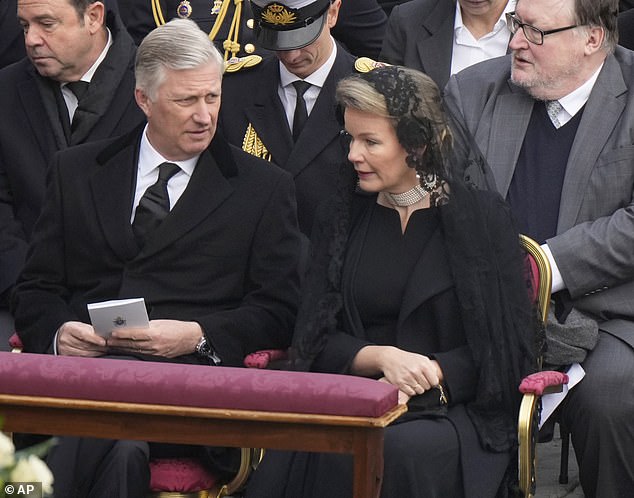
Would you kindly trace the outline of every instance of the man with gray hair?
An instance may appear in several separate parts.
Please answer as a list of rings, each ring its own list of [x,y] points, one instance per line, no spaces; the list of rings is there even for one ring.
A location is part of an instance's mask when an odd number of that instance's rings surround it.
[[[29,257],[14,294],[13,305],[17,329],[27,351],[80,356],[116,355],[144,360],[214,365],[240,366],[245,355],[259,349],[288,347],[296,311],[300,238],[297,225],[293,181],[287,173],[224,142],[215,132],[220,102],[223,60],[207,36],[191,20],[173,20],[150,33],[139,47],[136,63],[136,101],[148,119],[146,126],[122,137],[69,149],[56,155],[46,204],[35,230]],[[143,442],[63,438],[48,460],[55,477],[56,496],[91,497],[145,496],[149,480],[148,455],[183,455],[183,448],[149,446]],[[148,328],[118,329],[105,338],[94,331],[87,310],[87,303],[144,296],[150,320]],[[201,453],[196,447],[185,452]]]
[[[553,268],[553,292],[557,306],[546,335],[554,346],[566,343],[587,374],[567,395],[558,413],[571,433],[579,468],[580,481],[586,497],[630,497],[634,488],[634,432],[631,421],[634,414],[634,308],[634,52],[616,46],[618,0],[519,0],[513,13],[507,14],[512,54],[468,68],[450,79],[446,91],[446,104],[474,136],[492,171],[492,182],[509,203],[518,222],[518,229],[542,243]],[[583,324],[592,345],[580,348],[579,334],[551,337],[552,331],[572,328],[573,323]],[[474,182],[479,178],[478,171],[468,173]]]

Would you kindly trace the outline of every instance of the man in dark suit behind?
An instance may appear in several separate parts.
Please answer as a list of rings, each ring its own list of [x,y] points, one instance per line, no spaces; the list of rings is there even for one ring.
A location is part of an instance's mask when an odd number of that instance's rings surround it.
[[[23,37],[28,57],[0,71],[0,108],[2,112],[0,123],[0,309],[6,313],[9,294],[23,265],[28,242],[43,201],[48,164],[54,153],[67,147],[128,132],[143,122],[143,115],[133,100],[134,79],[133,66],[136,47],[117,16],[106,9],[100,0],[17,0],[17,14],[24,31]],[[84,95],[79,98],[70,87],[80,80],[90,83]]]
[[[254,70],[233,76],[225,81],[220,122],[221,130],[230,142],[252,154],[269,160],[291,173],[296,183],[299,221],[302,232],[310,234],[316,206],[333,193],[337,183],[340,165],[346,160],[347,153],[339,140],[341,128],[335,113],[335,88],[338,81],[353,72],[356,59],[335,42],[330,32],[337,21],[341,0],[281,0],[273,5],[266,0],[253,0],[252,4],[256,23],[255,31],[261,45],[276,52]],[[281,9],[285,24],[275,24],[277,6]],[[301,103],[295,85],[307,85]],[[304,118],[299,117],[298,110],[304,104]],[[315,19],[312,23],[306,24],[306,19]]]
[[[300,235],[297,226],[293,182],[287,173],[225,143],[215,132],[220,101],[223,59],[206,35],[190,20],[174,20],[154,30],[139,47],[136,69],[136,101],[147,117],[148,125],[122,137],[70,148],[56,155],[45,207],[34,232],[30,254],[13,299],[16,327],[28,352],[54,351],[63,355],[94,356],[116,353],[148,360],[240,366],[245,355],[259,349],[288,347],[298,296],[298,259]],[[148,483],[148,444],[143,442],[91,440],[90,444],[75,438],[63,438],[49,459],[58,496],[114,497],[145,496]],[[120,329],[105,338],[95,333],[86,311],[89,302],[144,296],[150,320],[149,329]]]
[[[17,0],[4,0],[0,2],[0,68],[4,67],[23,58],[25,54],[24,42],[22,31],[16,17],[16,4]]]
[[[634,415],[634,188],[634,52],[616,46],[618,0],[518,0],[512,23],[511,55],[480,63],[452,77],[447,85],[445,101],[450,110],[461,119],[473,136],[488,162],[496,187],[511,205],[521,231],[542,243],[553,268],[553,290],[557,305],[547,335],[573,321],[584,326],[558,338],[570,356],[576,355],[587,375],[568,393],[560,408],[560,417],[570,430],[579,466],[580,481],[586,497],[630,497],[634,488],[634,433],[631,420]],[[585,355],[579,343],[575,344],[584,328],[599,342]],[[475,171],[470,176],[474,181],[478,176]]]
[[[506,54],[510,33],[506,25],[505,13],[514,10],[515,0],[489,0],[482,2],[459,0],[415,0],[394,7],[390,15],[384,40],[379,59],[392,64],[407,66],[427,73],[442,90],[446,84],[450,75],[478,62]]]

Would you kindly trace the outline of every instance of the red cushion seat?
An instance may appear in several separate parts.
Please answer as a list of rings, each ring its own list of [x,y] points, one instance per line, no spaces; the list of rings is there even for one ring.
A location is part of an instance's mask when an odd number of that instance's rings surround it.
[[[216,479],[198,460],[191,458],[162,458],[150,460],[150,469],[151,473],[150,488],[150,492],[160,492],[165,491],[170,492],[189,493],[212,489],[218,484]]]

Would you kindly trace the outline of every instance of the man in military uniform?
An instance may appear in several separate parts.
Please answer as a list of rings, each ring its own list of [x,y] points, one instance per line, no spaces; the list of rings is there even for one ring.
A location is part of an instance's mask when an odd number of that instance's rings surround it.
[[[187,18],[196,22],[202,30],[206,32],[224,55],[225,61],[229,61],[227,73],[258,64],[266,53],[256,48],[253,32],[253,16],[247,0],[237,3],[233,0],[118,0],[121,17],[129,32],[137,44],[152,30],[174,18]]]
[[[173,18],[188,18],[193,20],[207,33],[228,61],[227,73],[233,72],[256,65],[260,62],[263,56],[270,55],[269,51],[257,43],[253,34],[254,18],[249,1],[236,2],[235,0],[118,0],[121,16],[129,32],[138,44],[149,31]],[[378,57],[387,24],[387,17],[376,0],[345,0],[337,27],[333,32],[333,36],[346,45],[346,47],[358,56]]]
[[[223,104],[220,117],[221,131],[229,141],[250,153],[273,162],[291,173],[295,179],[300,229],[310,235],[315,210],[319,203],[330,195],[336,187],[341,164],[346,161],[347,151],[342,146],[339,137],[341,126],[335,114],[335,88],[338,81],[353,72],[364,60],[357,60],[334,41],[331,31],[337,21],[341,0],[252,0],[255,21],[254,32],[260,45],[275,52],[275,56],[265,59],[258,67],[225,80],[223,84]]]

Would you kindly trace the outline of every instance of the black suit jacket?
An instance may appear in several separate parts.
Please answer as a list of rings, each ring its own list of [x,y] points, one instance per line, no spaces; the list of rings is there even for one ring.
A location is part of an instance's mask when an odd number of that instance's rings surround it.
[[[619,15],[618,22],[619,44],[624,47],[633,50],[634,48],[634,10],[627,10]]]
[[[299,139],[294,143],[285,113],[278,95],[279,75],[279,60],[275,57],[268,58],[255,70],[237,74],[224,80],[220,124],[223,133],[232,145],[242,146],[247,129],[250,123],[270,154],[273,162],[292,174],[296,184],[299,222],[302,232],[309,234],[312,226],[315,211],[319,203],[333,192],[337,183],[340,165],[346,160],[347,152],[343,147],[339,138],[342,127],[337,118],[335,110],[335,90],[337,82],[354,71],[355,58],[338,46],[337,57]]]
[[[130,221],[134,191],[140,135],[138,131],[121,138],[78,146],[59,153],[54,161],[47,201],[35,230],[28,260],[14,296],[13,307],[17,329],[28,351],[43,352],[49,348],[56,330],[66,321],[77,320],[90,323],[86,303],[119,298],[145,297],[150,319],[172,319],[197,321],[226,365],[241,365],[244,355],[259,349],[288,347],[296,309],[298,289],[297,266],[300,234],[297,228],[293,184],[288,175],[279,169],[228,145],[217,137],[201,156],[186,189],[170,213],[141,249],[136,244]]]
[[[17,0],[2,0],[0,3],[0,68],[10,64],[19,60],[25,56],[25,50],[23,32],[20,25],[17,20]]]
[[[91,85],[85,98],[77,112],[87,112],[87,118],[72,136],[68,136],[69,126],[60,115],[60,109],[64,104],[58,84],[40,76],[27,58],[0,71],[0,108],[3,114],[0,123],[0,294],[12,287],[23,264],[29,239],[43,202],[48,164],[55,152],[75,144],[107,138],[128,132],[144,121],[144,116],[134,101],[134,83],[133,63],[136,49],[133,42],[115,15],[109,13],[107,22],[115,40],[106,58],[98,68]]]
[[[455,0],[416,0],[395,6],[390,15],[387,29],[380,56],[380,60],[393,64],[405,66],[422,71],[429,75],[442,90],[450,76],[456,6]]]

